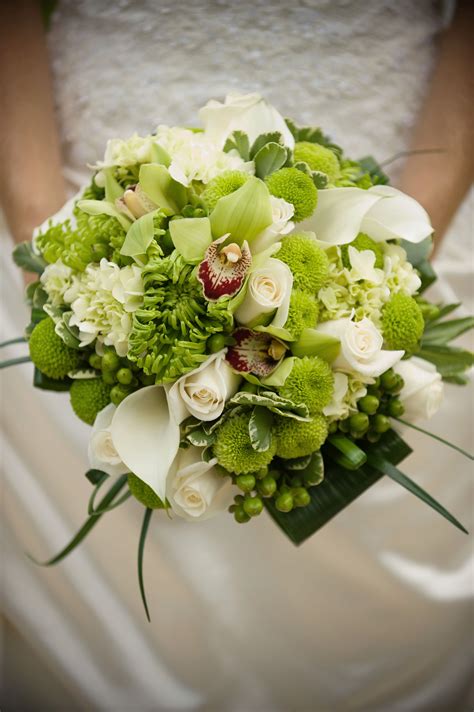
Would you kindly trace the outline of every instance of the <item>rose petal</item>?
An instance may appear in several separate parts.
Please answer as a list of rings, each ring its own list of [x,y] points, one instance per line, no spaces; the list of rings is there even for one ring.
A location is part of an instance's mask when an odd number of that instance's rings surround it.
[[[236,263],[228,260],[222,250],[221,244],[226,240],[226,236],[212,242],[206,250],[204,260],[200,263],[197,277],[202,284],[205,297],[212,302],[223,296],[233,296],[240,290],[250,267],[252,259],[248,244],[244,242],[241,248],[241,256]]]
[[[90,467],[101,471],[111,476],[116,476],[127,473],[128,469],[123,462],[115,464],[105,462],[97,456],[94,446],[94,441],[100,432],[109,431],[112,420],[116,410],[115,405],[109,404],[97,414],[88,446],[88,458]]]

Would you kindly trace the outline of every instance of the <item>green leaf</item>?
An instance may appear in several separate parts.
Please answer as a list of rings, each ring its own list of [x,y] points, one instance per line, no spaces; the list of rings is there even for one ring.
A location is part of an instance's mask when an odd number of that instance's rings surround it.
[[[47,263],[41,256],[35,253],[31,242],[25,241],[16,246],[12,253],[13,259],[16,265],[26,271],[42,274]]]
[[[290,349],[294,355],[301,358],[305,356],[318,356],[331,364],[339,354],[341,348],[339,339],[323,333],[311,328],[308,328],[303,330],[298,340],[290,344]]]
[[[432,238],[428,237],[416,244],[403,240],[400,241],[400,246],[406,251],[408,260],[419,272],[422,284],[420,289],[420,293],[424,292],[430,285],[436,281],[436,275],[428,259],[432,250]]]
[[[115,205],[104,200],[88,200],[79,200],[77,203],[77,207],[87,214],[94,216],[104,214],[111,216],[118,220],[122,227],[126,230],[130,227],[131,221],[115,207]]]
[[[31,362],[31,358],[28,356],[23,356],[25,357],[21,357],[9,359],[2,362],[0,362],[0,369],[2,369],[21,364],[29,362]]]
[[[314,452],[310,458],[310,461],[306,467],[302,470],[301,474],[305,480],[312,486],[318,486],[324,481],[324,462],[322,454],[319,452]]]
[[[471,460],[474,460],[474,456],[455,444],[450,442],[438,435],[437,435],[418,426],[413,423],[398,417],[394,418],[394,419],[403,424],[438,441],[447,446],[453,449],[466,457]]]
[[[80,340],[78,337],[79,330],[77,326],[70,326],[70,320],[74,312],[70,311],[62,314],[62,318],[56,322],[55,331],[65,344],[67,347],[74,349],[78,349],[80,345]]]
[[[211,224],[209,218],[204,217],[202,218],[187,218],[171,220],[169,224],[169,231],[175,248],[182,256],[186,262],[193,264],[197,264],[203,260],[206,249],[212,242]]]
[[[237,150],[241,157],[245,161],[249,161],[250,156],[250,152],[249,141],[247,134],[241,131],[234,131],[227,139],[224,146],[224,151],[229,152],[232,150]]]
[[[262,179],[281,168],[286,161],[287,156],[286,149],[282,146],[276,143],[270,142],[263,146],[257,153],[254,158],[255,164],[255,172],[258,177]]]
[[[76,548],[98,522],[103,514],[98,514],[89,517],[67,546],[62,549],[58,554],[49,560],[42,563],[30,556],[29,558],[35,563],[41,566],[51,566],[58,563]],[[104,508],[113,502],[115,498],[123,488],[127,481],[127,475],[121,475],[114,483],[110,489],[100,502],[99,507]]]
[[[284,142],[282,134],[278,131],[261,134],[256,138],[250,150],[250,158],[254,160],[261,149],[267,145],[271,143],[275,143],[277,145],[283,145]],[[285,161],[286,159],[286,150],[285,152]]]
[[[130,227],[120,250],[120,254],[131,257],[145,254],[154,237],[154,216],[161,211],[157,210],[146,214],[137,219]]]
[[[436,368],[443,378],[448,377],[456,376],[470,368],[474,363],[474,356],[471,352],[458,347],[443,345],[436,345],[425,345],[416,355],[434,364]]]
[[[445,305],[440,307],[440,310],[436,318],[432,320],[433,322],[438,321],[449,314],[456,310],[457,308],[461,306],[461,305],[460,301],[459,303],[454,303]]]
[[[130,490],[128,490],[119,498],[113,502],[104,504],[102,501],[97,507],[94,506],[96,497],[100,490],[103,484],[108,478],[107,476],[101,479],[95,486],[88,503],[88,512],[89,516],[100,515],[112,510],[119,506],[129,498],[130,498],[131,494]]]
[[[456,338],[470,329],[474,328],[474,317],[468,317],[450,320],[428,326],[425,330],[422,339],[422,345],[427,345],[434,344],[443,345]]]
[[[379,164],[372,156],[368,155],[358,160],[362,172],[369,174],[374,183],[384,185],[389,183],[389,177],[384,173]]]
[[[298,420],[306,421],[310,420],[308,410],[306,404],[294,404],[291,400],[283,398],[274,392],[267,391],[263,391],[259,394],[254,394],[246,392],[239,392],[230,399],[229,403],[244,406],[261,406],[267,408],[274,413],[287,417],[292,417]]]
[[[269,192],[264,182],[255,177],[250,177],[242,187],[230,194],[220,199],[211,214],[210,218],[213,236],[217,238],[230,232],[230,239],[240,245],[246,240],[250,243],[259,234],[272,223],[273,219]]]
[[[121,198],[125,192],[123,187],[118,183],[113,174],[114,169],[112,168],[101,169],[105,179],[105,200],[113,204],[115,200]]]
[[[281,462],[282,468],[289,472],[298,471],[304,470],[310,463],[312,458],[312,454],[307,456],[285,460]]]
[[[71,379],[65,379],[59,380],[50,378],[41,372],[35,367],[34,374],[33,383],[34,387],[46,390],[60,392],[69,390],[72,384]]]
[[[274,337],[283,341],[291,342],[295,339],[288,330],[283,327],[276,327],[271,324],[267,325],[257,325],[252,330],[263,333],[267,333]]]
[[[383,473],[367,464],[355,471],[348,470],[329,460],[324,450],[323,457],[326,464],[324,481],[316,487],[310,487],[311,502],[307,507],[295,509],[289,513],[283,513],[276,510],[273,500],[265,499],[264,504],[275,522],[297,546],[317,531],[382,477]],[[369,453],[374,446],[382,457],[396,465],[409,455],[411,451],[410,447],[391,429],[384,434],[376,445],[366,447]]]
[[[144,164],[140,167],[139,178],[139,182],[140,186],[146,195],[168,216],[177,214],[187,201],[187,191],[185,187],[173,179],[164,165],[152,164]]]
[[[440,514],[461,531],[468,534],[468,532],[459,521],[455,518],[439,503],[418,485],[400,471],[390,462],[386,460],[381,456],[374,452],[369,455],[369,464],[381,472],[382,472],[416,496]]]
[[[317,189],[323,189],[327,187],[328,183],[328,175],[320,171],[311,171],[311,176],[315,185]]]
[[[203,428],[197,428],[188,433],[186,437],[189,442],[193,445],[197,447],[206,447],[212,445],[215,441],[215,435],[212,433],[208,433],[203,430]]]
[[[283,359],[274,371],[268,376],[261,380],[261,384],[266,387],[271,387],[278,388],[283,386],[293,367],[295,359],[295,357],[288,357]]]
[[[351,470],[355,470],[361,467],[366,462],[367,458],[367,454],[351,440],[341,433],[335,433],[328,437],[328,442],[333,449],[331,450],[332,458],[341,465],[346,468]]]
[[[253,449],[259,452],[267,451],[270,448],[272,440],[271,430],[273,421],[272,413],[266,408],[257,405],[252,412],[249,422],[249,433],[251,444]]]
[[[144,517],[140,534],[138,552],[138,575],[139,585],[142,601],[148,621],[151,622],[145,591],[143,573],[143,563],[144,547],[150,521],[153,510],[148,507],[145,511]]]
[[[167,152],[158,144],[154,142],[151,147],[151,151],[152,163],[163,164],[166,168],[171,164],[171,159]]]
[[[104,481],[109,478],[109,475],[102,471],[95,469],[89,469],[85,474],[86,477],[92,485],[96,485]]]

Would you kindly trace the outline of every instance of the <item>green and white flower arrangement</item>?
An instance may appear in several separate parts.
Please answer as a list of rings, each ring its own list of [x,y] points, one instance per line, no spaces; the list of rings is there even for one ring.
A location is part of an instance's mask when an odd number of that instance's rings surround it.
[[[93,486],[88,520],[73,541],[47,564],[58,562],[81,541],[103,514],[133,496],[145,509],[139,545],[140,588],[146,606],[142,575],[143,546],[151,515],[156,509],[198,523],[227,509],[238,523],[248,523],[264,511],[298,545],[385,474],[397,481],[462,529],[459,522],[396,467],[411,451],[399,434],[401,425],[432,416],[442,402],[443,380],[463,384],[473,355],[448,343],[472,326],[472,318],[442,320],[456,305],[433,305],[421,295],[435,277],[428,261],[433,230],[427,213],[415,200],[395,189],[373,159],[351,160],[317,128],[297,126],[257,95],[229,95],[224,102],[210,101],[199,113],[203,129],[160,126],[151,136],[109,140],[103,160],[94,165],[90,184],[35,231],[32,241],[16,248],[16,264],[39,275],[26,291],[33,312],[26,334],[30,356],[3,362],[3,366],[32,359],[35,387],[69,392],[73,412],[92,427],[88,453],[90,468],[86,474]]]

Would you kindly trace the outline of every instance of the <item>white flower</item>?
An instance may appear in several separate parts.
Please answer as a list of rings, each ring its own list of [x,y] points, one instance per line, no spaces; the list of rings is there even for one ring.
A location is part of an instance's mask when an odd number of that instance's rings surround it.
[[[443,400],[444,388],[441,376],[433,364],[417,357],[413,357],[408,360],[399,362],[393,369],[404,379],[404,386],[399,396],[405,408],[404,418],[411,421],[431,418],[439,409]]]
[[[407,259],[407,253],[402,247],[392,244],[388,244],[385,249],[384,262],[384,269],[386,276],[386,281],[391,293],[402,291],[411,295],[417,292],[421,285],[421,280],[412,265]]]
[[[356,322],[348,318],[325,322],[317,326],[320,332],[339,338],[341,345],[341,352],[333,363],[333,368],[352,373],[360,374],[364,379],[377,377],[396,364],[404,356],[404,351],[390,351],[382,349],[383,341],[382,335],[370,320],[366,318]]]
[[[316,233],[318,240],[334,245],[340,245],[352,242],[361,231],[377,242],[400,238],[416,244],[431,235],[433,231],[428,214],[417,201],[391,186],[376,185],[366,190],[354,187],[342,188],[331,188],[318,191],[318,205],[312,216],[298,227],[304,230],[311,230]]]
[[[357,412],[357,404],[358,400],[367,394],[367,386],[359,380],[357,376],[340,372],[334,372],[334,393],[331,403],[323,409],[323,414],[330,419],[330,421],[338,420],[347,418],[350,414]],[[374,379],[366,379],[368,383]]]
[[[213,459],[205,463],[201,458],[201,450],[193,446],[179,451],[168,479],[167,488],[167,498],[176,514],[190,521],[203,521],[227,509],[232,503],[234,495],[231,478],[221,475],[215,467],[217,460]]]
[[[143,302],[143,285],[140,268],[135,264],[121,268],[103,258],[99,264],[89,264],[83,274],[74,277],[71,287],[64,293],[64,301],[71,304],[72,316],[69,325],[79,327],[80,346],[85,346],[97,339],[101,343],[114,346],[119,356],[126,356],[128,349],[128,339],[132,326],[132,314]]]
[[[49,302],[54,306],[59,306],[64,303],[64,296],[66,292],[72,285],[72,278],[73,272],[71,268],[63,264],[62,260],[58,260],[57,262],[47,265],[44,270],[40,278],[40,281],[49,298]]]
[[[259,135],[270,132],[278,132],[282,134],[285,145],[292,149],[294,145],[294,139],[283,118],[273,106],[269,104],[257,93],[242,95],[235,93],[231,93],[226,96],[224,103],[213,100],[209,101],[198,113],[204,125],[206,134],[218,147],[223,147],[228,136],[236,130],[244,131],[248,135],[250,146]]]
[[[252,240],[252,253],[256,254],[261,252],[277,242],[281,235],[286,235],[294,229],[294,223],[291,219],[294,214],[294,206],[283,199],[270,196],[273,221],[271,225],[264,230]]]
[[[124,474],[129,471],[120,458],[114,445],[110,428],[111,424],[116,408],[113,404],[109,404],[97,414],[88,447],[88,456],[90,467],[105,472],[111,476]]]
[[[283,327],[288,317],[289,306],[293,281],[293,276],[288,266],[280,260],[273,258],[268,258],[262,267],[254,270],[249,276],[245,298],[234,314],[236,320],[242,324],[249,325],[261,316],[277,310],[274,318],[271,323],[275,326]]]
[[[156,142],[171,156],[171,163],[168,170],[173,179],[187,187],[194,180],[206,183],[223,171],[230,170],[253,171],[253,163],[245,163],[235,151],[225,153],[202,133],[198,133],[179,127],[169,127],[163,125],[156,128]]]
[[[362,250],[360,251],[350,245],[348,250],[351,267],[348,276],[348,282],[363,280],[368,281],[375,285],[381,285],[385,276],[383,269],[375,268],[376,254],[371,250]]]
[[[232,370],[225,360],[225,351],[220,351],[209,358],[198,368],[177,380],[168,390],[168,399],[171,413],[176,422],[180,423],[191,415],[203,421],[211,421],[217,418],[222,414],[226,401],[236,393],[240,379]]]
[[[115,138],[108,140],[103,161],[97,162],[96,167],[103,168],[117,166],[125,167],[140,163],[147,163],[153,161],[153,144],[156,143],[156,138],[152,136],[148,136],[142,137],[135,133],[130,138],[126,139]]]

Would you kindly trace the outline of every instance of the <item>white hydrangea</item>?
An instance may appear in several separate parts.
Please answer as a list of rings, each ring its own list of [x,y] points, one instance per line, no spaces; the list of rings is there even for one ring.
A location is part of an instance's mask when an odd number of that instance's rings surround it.
[[[69,267],[63,264],[62,260],[58,260],[57,262],[47,265],[40,278],[41,285],[47,294],[49,299],[49,303],[56,307],[64,303],[64,296],[67,290],[71,287],[73,280],[73,270]]]
[[[392,292],[402,291],[410,295],[412,295],[417,292],[421,285],[421,279],[414,269],[412,265],[407,259],[407,252],[401,247],[394,244],[386,244],[384,252],[384,269],[386,276],[386,284]]]
[[[156,141],[155,137],[149,135],[142,137],[135,133],[130,138],[126,139],[115,138],[108,140],[103,161],[98,162],[94,167],[103,168],[114,166],[127,167],[139,163],[144,163],[152,161],[153,153],[153,145]]]
[[[172,160],[169,169],[170,175],[177,181],[187,187],[194,179],[206,183],[216,176],[226,170],[241,170],[253,172],[253,163],[245,163],[235,150],[228,153],[221,150],[201,132],[194,132],[188,129],[161,125],[157,128],[155,138],[158,144],[168,153]]]
[[[345,419],[357,411],[357,404],[358,400],[367,394],[367,389],[366,384],[359,380],[355,375],[338,372],[334,372],[334,391],[332,401],[323,410],[323,414],[328,418],[329,422]],[[373,382],[373,379],[366,379],[367,382]]]
[[[74,277],[71,287],[64,293],[64,301],[70,304],[73,314],[69,322],[70,326],[78,326],[80,345],[85,346],[97,339],[99,345],[114,346],[119,356],[126,356],[128,349],[128,339],[132,326],[132,314],[142,304],[144,291],[140,268],[136,264],[122,268],[104,258],[97,264],[90,264],[82,274]]]

